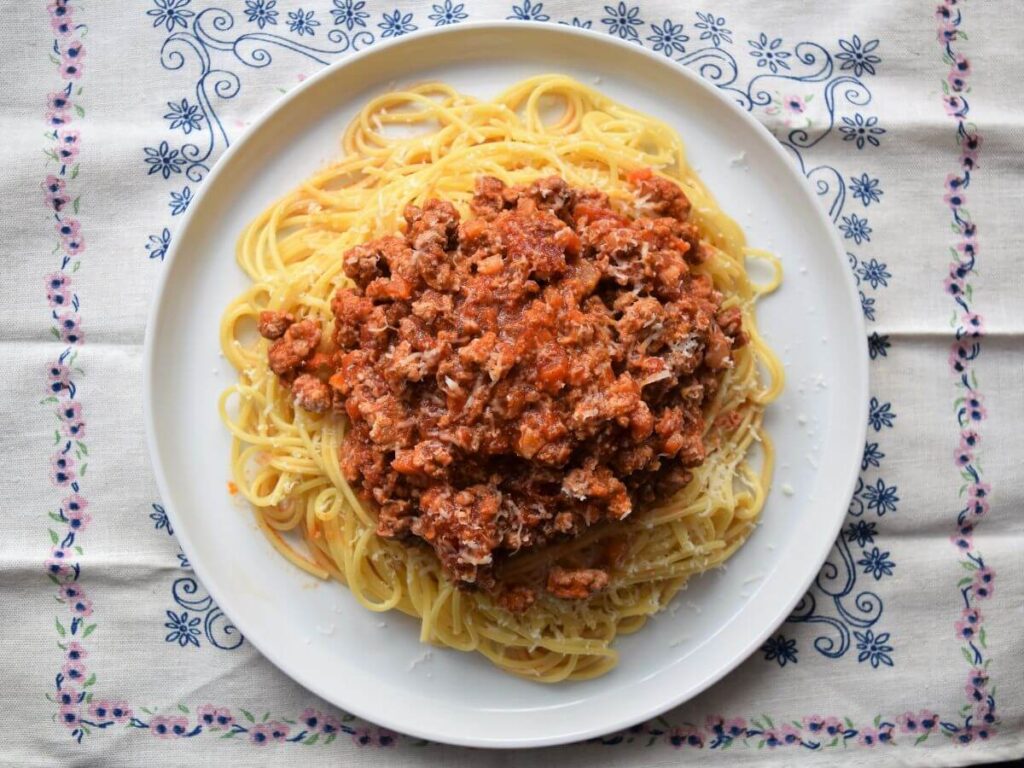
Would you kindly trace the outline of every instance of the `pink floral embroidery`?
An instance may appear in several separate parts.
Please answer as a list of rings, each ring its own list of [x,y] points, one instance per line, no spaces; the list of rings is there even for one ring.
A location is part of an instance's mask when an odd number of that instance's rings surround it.
[[[70,661],[78,661],[84,659],[88,656],[88,653],[82,645],[76,641],[72,641],[68,645],[65,656]]]
[[[73,729],[77,728],[81,718],[80,709],[79,705],[68,704],[60,706],[58,710],[58,720],[67,727]]]

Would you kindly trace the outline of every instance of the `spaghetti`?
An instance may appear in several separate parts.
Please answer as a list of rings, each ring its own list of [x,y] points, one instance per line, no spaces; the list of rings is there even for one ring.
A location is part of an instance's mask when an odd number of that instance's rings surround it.
[[[397,609],[420,620],[420,640],[482,654],[510,673],[545,682],[596,677],[615,665],[614,637],[639,629],[649,616],[664,608],[691,576],[722,564],[745,541],[759,517],[772,470],[772,447],[762,428],[764,406],[779,394],[783,379],[782,367],[756,331],[755,299],[778,286],[782,273],[775,257],[746,247],[742,231],[720,208],[687,165],[680,137],[665,124],[620,105],[566,76],[546,75],[522,81],[491,101],[476,101],[443,84],[430,83],[376,97],[356,116],[343,135],[344,156],[264,211],[240,237],[236,258],[254,284],[228,306],[221,324],[221,346],[240,377],[221,397],[220,413],[232,436],[232,480],[254,508],[258,524],[278,551],[305,572],[345,583],[359,602],[374,612]],[[649,167],[680,186],[693,207],[689,215],[711,255],[692,269],[709,277],[723,297],[722,309],[739,309],[748,343],[736,350],[704,415],[707,456],[681,490],[614,523],[595,525],[578,536],[511,557],[501,565],[501,578],[517,582],[561,559],[615,539],[625,550],[609,573],[608,587],[583,600],[565,601],[543,592],[524,612],[510,612],[487,590],[465,591],[450,579],[432,550],[376,534],[378,510],[361,500],[341,472],[339,450],[351,425],[342,414],[314,413],[295,407],[292,395],[267,364],[267,344],[251,332],[262,312],[269,310],[328,324],[335,291],[352,283],[343,270],[343,255],[357,245],[399,230],[405,206],[438,197],[468,211],[477,177],[486,174],[514,186],[556,174],[572,187],[600,189],[615,206],[635,199],[627,177]],[[769,284],[754,284],[745,268],[748,257],[766,260],[775,272]]]

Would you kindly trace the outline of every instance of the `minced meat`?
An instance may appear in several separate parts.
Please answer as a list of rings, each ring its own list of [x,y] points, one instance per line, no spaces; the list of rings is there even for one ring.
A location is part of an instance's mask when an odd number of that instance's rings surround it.
[[[270,364],[295,390],[298,405],[318,411],[331,407],[346,414],[352,425],[341,449],[342,472],[378,509],[378,534],[389,537],[419,537],[433,548],[447,573],[461,585],[500,591],[494,567],[516,553],[575,536],[594,524],[627,518],[636,506],[676,491],[705,458],[703,412],[736,348],[747,342],[738,309],[721,310],[721,297],[708,277],[692,270],[710,255],[689,215],[690,203],[678,185],[648,171],[634,174],[635,206],[614,205],[600,191],[572,189],[558,176],[511,188],[495,178],[479,177],[469,219],[464,220],[450,203],[436,199],[405,209],[406,231],[357,246],[344,256],[343,268],[355,286],[339,289],[333,299],[334,335],[318,348],[319,326],[283,315],[261,317],[261,331],[271,339]],[[561,598],[583,598],[609,583],[606,572],[554,567],[540,587]],[[523,586],[509,586],[504,601],[519,610],[533,601]]]

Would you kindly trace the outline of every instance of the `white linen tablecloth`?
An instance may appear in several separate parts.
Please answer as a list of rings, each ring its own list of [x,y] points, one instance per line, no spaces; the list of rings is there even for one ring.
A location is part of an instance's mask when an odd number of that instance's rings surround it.
[[[34,0],[4,5],[2,125],[0,358],[6,470],[0,475],[5,533],[0,559],[0,638],[2,765],[525,765],[560,766],[714,764],[954,764],[1024,755],[1024,437],[1024,283],[1019,265],[1024,99],[1019,63],[1024,17],[1012,0],[875,1],[713,0],[702,1],[410,0],[146,0],[136,3]],[[146,454],[141,407],[141,344],[151,293],[176,226],[212,163],[262,109],[318,68],[387,38],[450,23],[502,18],[583,26],[632,41],[698,71],[753,113],[789,148],[840,231],[859,290],[869,332],[871,400],[861,479],[830,561],[802,604],[759,651],[709,692],[656,720],[588,743],[530,752],[493,753],[423,743],[341,713],[290,681],[254,651],[196,582],[160,505]]]

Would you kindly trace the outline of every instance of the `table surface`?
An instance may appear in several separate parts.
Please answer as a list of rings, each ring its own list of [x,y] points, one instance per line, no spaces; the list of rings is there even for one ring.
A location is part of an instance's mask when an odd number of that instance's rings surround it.
[[[790,765],[802,756],[829,764],[983,764],[1024,755],[1024,529],[1021,522],[1024,401],[1024,280],[1014,258],[1022,196],[1024,89],[1012,67],[1024,23],[1008,1],[853,3],[822,0],[809,15],[798,0],[713,2],[684,6],[662,0],[599,3],[507,0],[382,3],[374,0],[150,0],[138,4],[41,1],[4,8],[10,34],[0,41],[7,77],[0,238],[5,254],[0,350],[11,471],[0,478],[10,532],[0,556],[0,662],[5,670],[0,722],[11,764],[181,765],[189,762],[402,765],[672,765],[686,761]],[[443,24],[498,18],[582,26],[633,41],[699,72],[764,123],[793,156],[839,230],[866,316],[872,382],[869,423],[860,479],[834,552],[805,599],[762,648],[719,685],[661,718],[580,745],[503,754],[444,747],[386,731],[317,700],[258,656],[195,579],[157,496],[145,448],[141,410],[141,343],[152,290],[178,223],[215,160],[263,109],[316,70],[380,40]]]

